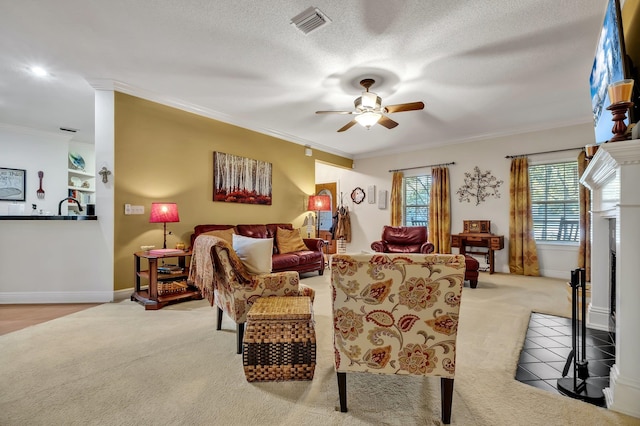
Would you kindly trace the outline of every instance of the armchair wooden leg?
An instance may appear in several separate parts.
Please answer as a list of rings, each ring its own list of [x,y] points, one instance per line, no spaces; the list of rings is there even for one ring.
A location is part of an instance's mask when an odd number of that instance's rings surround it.
[[[222,309],[218,307],[217,310],[217,323],[216,330],[221,330],[222,319],[223,313]]]
[[[342,372],[337,372],[337,378],[339,394],[340,408],[340,412],[348,412],[347,405],[346,382],[346,373]]]
[[[244,323],[238,323],[237,326],[237,354],[241,354],[243,350],[243,343],[244,327]]]
[[[443,424],[450,424],[453,392],[454,384],[454,379],[450,378],[441,378],[441,402],[442,420]]]

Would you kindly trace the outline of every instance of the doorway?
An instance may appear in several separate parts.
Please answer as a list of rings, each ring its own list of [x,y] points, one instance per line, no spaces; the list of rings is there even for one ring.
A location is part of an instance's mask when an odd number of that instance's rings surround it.
[[[319,212],[318,219],[318,227],[319,231],[330,231],[332,225],[333,219],[333,215],[336,210],[336,192],[337,186],[336,182],[329,182],[331,183],[316,184],[315,189],[316,195],[329,195],[331,202],[331,211]]]

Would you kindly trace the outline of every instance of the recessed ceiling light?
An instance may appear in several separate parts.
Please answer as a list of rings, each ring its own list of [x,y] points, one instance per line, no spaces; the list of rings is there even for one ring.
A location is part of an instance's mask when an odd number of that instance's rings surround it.
[[[45,77],[49,75],[48,71],[42,67],[38,66],[31,66],[30,69],[31,73],[38,77]]]

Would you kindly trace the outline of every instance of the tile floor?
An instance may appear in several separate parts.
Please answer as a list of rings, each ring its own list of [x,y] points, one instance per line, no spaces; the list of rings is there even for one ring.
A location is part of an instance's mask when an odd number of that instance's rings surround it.
[[[562,371],[572,347],[572,338],[571,319],[533,312],[531,316],[528,329],[516,372],[516,380],[552,392],[558,392],[556,380],[562,377]],[[586,336],[586,358],[588,362],[589,383],[602,388],[609,386],[609,370],[615,361],[615,345],[612,333],[596,330],[587,329]],[[571,364],[567,377],[573,377],[573,364]]]

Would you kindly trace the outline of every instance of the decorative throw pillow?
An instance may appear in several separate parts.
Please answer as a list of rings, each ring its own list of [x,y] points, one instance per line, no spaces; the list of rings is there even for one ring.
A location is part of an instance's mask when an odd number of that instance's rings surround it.
[[[202,234],[214,236],[222,239],[226,241],[231,244],[233,243],[233,239],[232,237],[235,233],[233,228],[227,228],[229,229],[220,230],[216,230],[205,232]]]
[[[276,240],[278,251],[281,253],[290,253],[292,252],[308,250],[300,234],[299,230],[291,230],[279,227],[278,227],[276,231]]]
[[[249,273],[254,275],[271,273],[272,267],[273,238],[255,238],[247,237],[240,235],[232,234],[232,242],[233,248]]]

